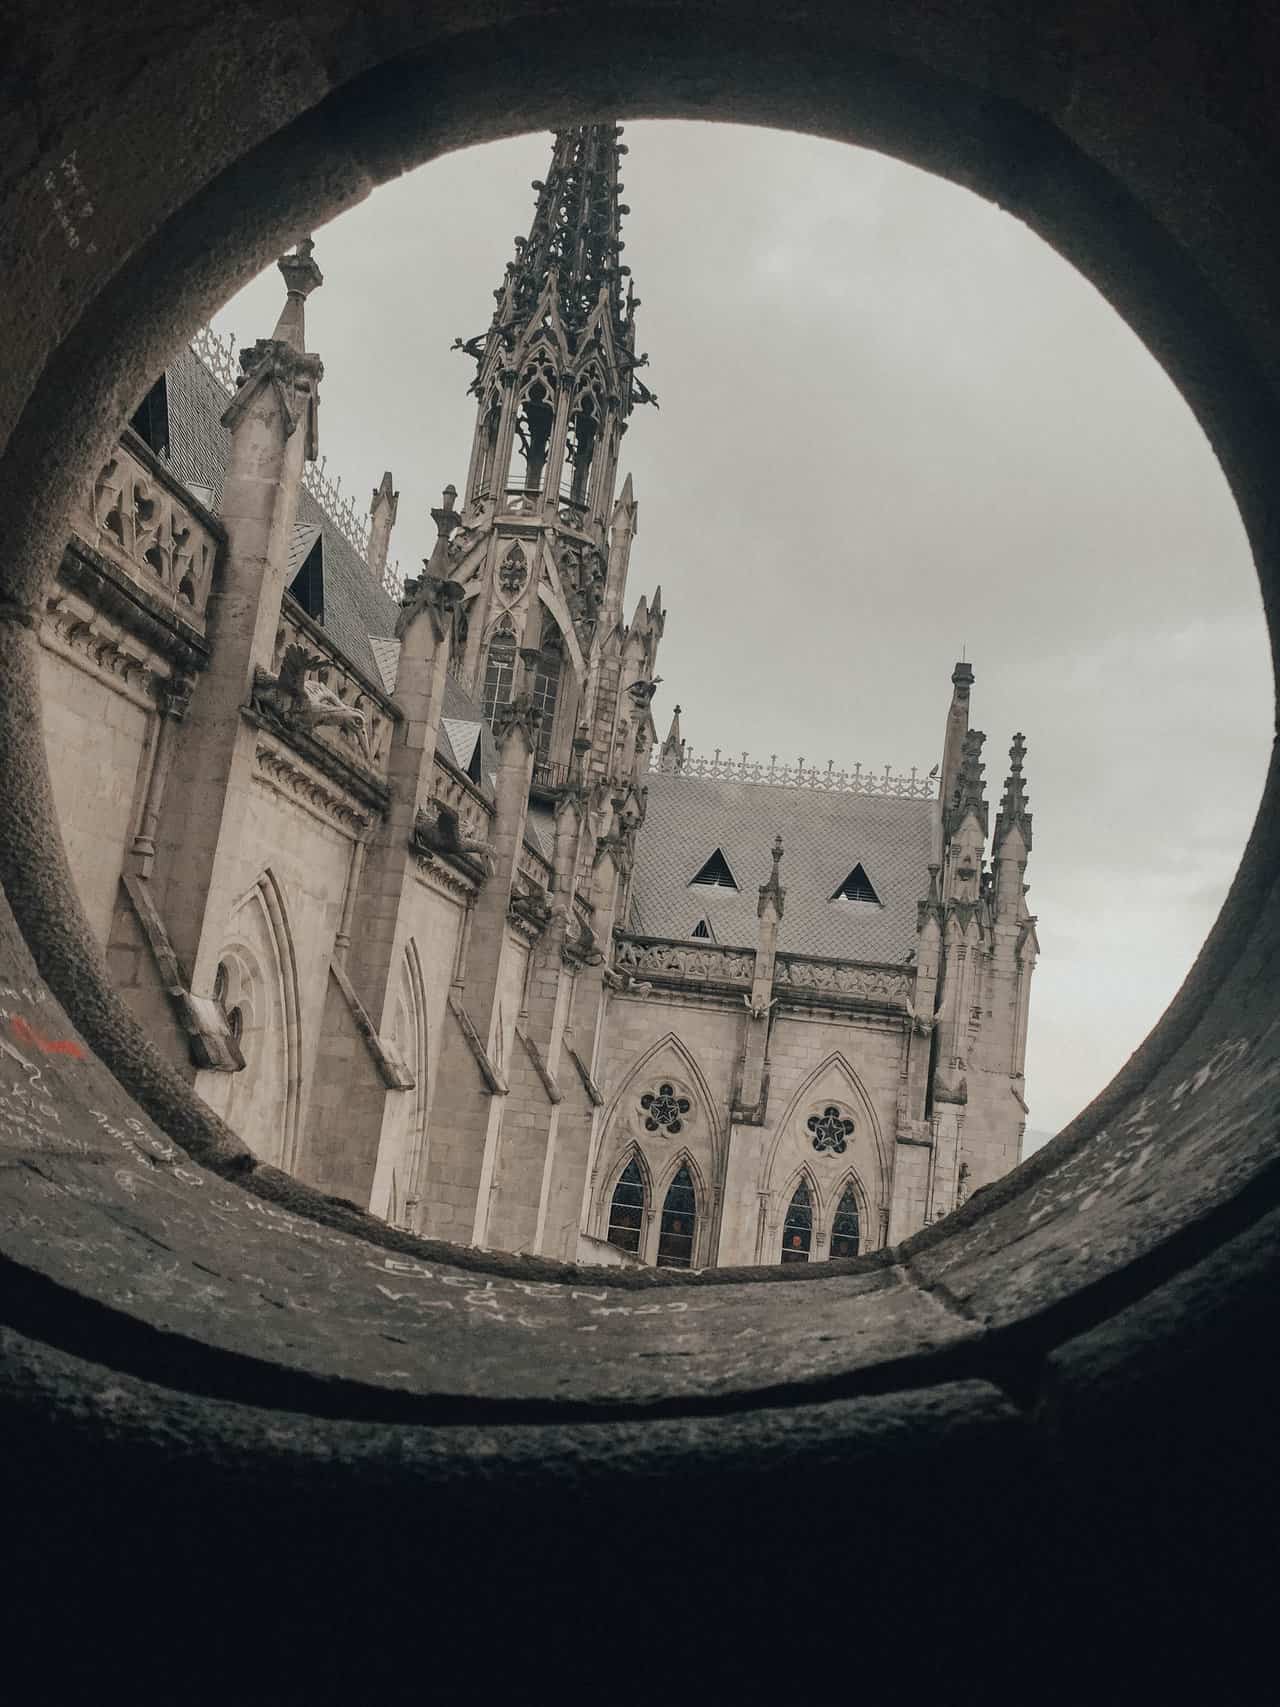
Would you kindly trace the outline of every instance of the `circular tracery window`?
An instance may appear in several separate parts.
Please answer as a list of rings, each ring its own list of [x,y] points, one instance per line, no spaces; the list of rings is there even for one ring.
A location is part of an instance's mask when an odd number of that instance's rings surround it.
[[[829,1152],[835,1154],[843,1153],[854,1130],[854,1121],[844,1115],[838,1106],[828,1104],[820,1114],[810,1115],[806,1124],[812,1136],[813,1149],[818,1153]]]
[[[647,1092],[640,1097],[640,1107],[646,1114],[645,1124],[646,1130],[653,1132],[661,1130],[673,1135],[679,1133],[683,1127],[683,1116],[688,1114],[691,1104],[688,1098],[678,1094],[672,1083],[661,1083],[656,1092]]]

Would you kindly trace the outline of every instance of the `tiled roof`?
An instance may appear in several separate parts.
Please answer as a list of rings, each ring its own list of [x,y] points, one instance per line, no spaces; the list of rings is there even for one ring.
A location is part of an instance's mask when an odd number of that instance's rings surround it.
[[[787,895],[777,943],[781,951],[877,962],[900,962],[915,943],[917,902],[926,892],[937,832],[937,802],[716,781],[655,772],[648,777],[648,805],[637,845],[630,929],[654,937],[687,938],[705,917],[718,943],[747,948],[756,944],[758,889],[769,878],[771,841],[780,832],[785,848],[780,874]],[[829,900],[857,862],[862,864],[882,904]],[[719,847],[741,888],[689,887],[690,881]]]
[[[384,689],[389,695],[394,693],[397,679],[400,644],[394,637],[371,636],[370,641],[375,661]]]

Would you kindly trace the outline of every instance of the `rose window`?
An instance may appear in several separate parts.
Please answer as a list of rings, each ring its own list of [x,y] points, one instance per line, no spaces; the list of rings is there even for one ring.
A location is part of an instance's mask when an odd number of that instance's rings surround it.
[[[815,1114],[808,1117],[807,1126],[812,1135],[813,1149],[820,1153],[828,1151],[839,1155],[845,1151],[848,1139],[854,1131],[854,1122],[843,1115],[838,1107],[832,1105],[825,1108],[821,1115]]]
[[[646,1092],[640,1099],[640,1105],[646,1115],[645,1126],[648,1131],[665,1131],[670,1134],[678,1134],[682,1129],[684,1116],[689,1112],[691,1105],[689,1099],[678,1094],[670,1083],[662,1083],[655,1092]]]

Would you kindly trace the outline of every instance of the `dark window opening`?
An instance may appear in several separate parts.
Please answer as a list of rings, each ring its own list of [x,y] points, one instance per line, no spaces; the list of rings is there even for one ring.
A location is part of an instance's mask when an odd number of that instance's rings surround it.
[[[162,374],[148,392],[130,420],[130,426],[158,456],[169,458],[169,421],[166,377]]]
[[[645,1206],[645,1192],[643,1179],[634,1156],[624,1169],[616,1185],[611,1202],[607,1237],[607,1241],[628,1252],[639,1254]]]
[[[718,847],[691,880],[691,885],[698,885],[720,887],[736,891],[738,887],[722,851]]]
[[[466,768],[466,774],[473,783],[480,785],[482,781],[482,757],[483,735],[482,731],[478,731],[476,741]]]
[[[674,1177],[665,1199],[661,1218],[657,1266],[688,1268],[692,1266],[693,1248],[696,1223],[696,1197],[688,1166],[682,1166]]]
[[[324,618],[323,538],[317,538],[289,588],[290,595],[300,604],[308,616],[323,625]]]
[[[542,491],[548,446],[554,422],[557,376],[546,353],[534,359],[525,370],[525,383],[515,413],[510,484],[515,485],[516,457],[524,459],[523,490],[531,496]]]
[[[690,933],[691,937],[698,939],[712,941],[716,940],[708,921],[704,918],[698,921]]]
[[[781,1256],[782,1263],[808,1262],[810,1256],[813,1228],[813,1205],[808,1183],[802,1179],[797,1186],[790,1202],[784,1223]]]
[[[862,864],[858,863],[829,899],[879,904],[879,898],[866,873]]]
[[[860,1232],[858,1204],[852,1184],[846,1187],[841,1198],[833,1221],[829,1254],[832,1258],[857,1256],[859,1250]]]

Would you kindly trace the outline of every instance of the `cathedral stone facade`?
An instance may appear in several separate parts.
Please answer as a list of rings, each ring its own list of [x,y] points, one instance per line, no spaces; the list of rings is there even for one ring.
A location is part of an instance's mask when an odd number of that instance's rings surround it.
[[[455,1242],[591,1262],[692,1266],[825,1260],[881,1248],[940,1216],[1018,1162],[1026,1111],[1023,1066],[1036,937],[1023,880],[1032,837],[1019,734],[992,827],[978,732],[968,726],[973,669],[956,665],[938,765],[928,777],[691,757],[675,716],[660,746],[653,715],[663,596],[626,598],[638,507],[620,452],[633,410],[652,401],[635,347],[636,299],[621,257],[620,130],[596,125],[558,133],[528,239],[517,242],[488,331],[460,346],[475,363],[476,428],[463,493],[447,486],[433,515],[439,537],[420,578],[401,582],[387,561],[400,496],[386,473],[364,519],[328,484],[318,460],[322,360],[305,346],[305,300],[323,282],[309,239],[280,261],[286,299],[274,332],[232,358],[207,332],[158,379],[87,492],[42,624],[47,746],[64,837],[87,912],[115,979],[163,1051],[262,1158],[404,1227]]]

